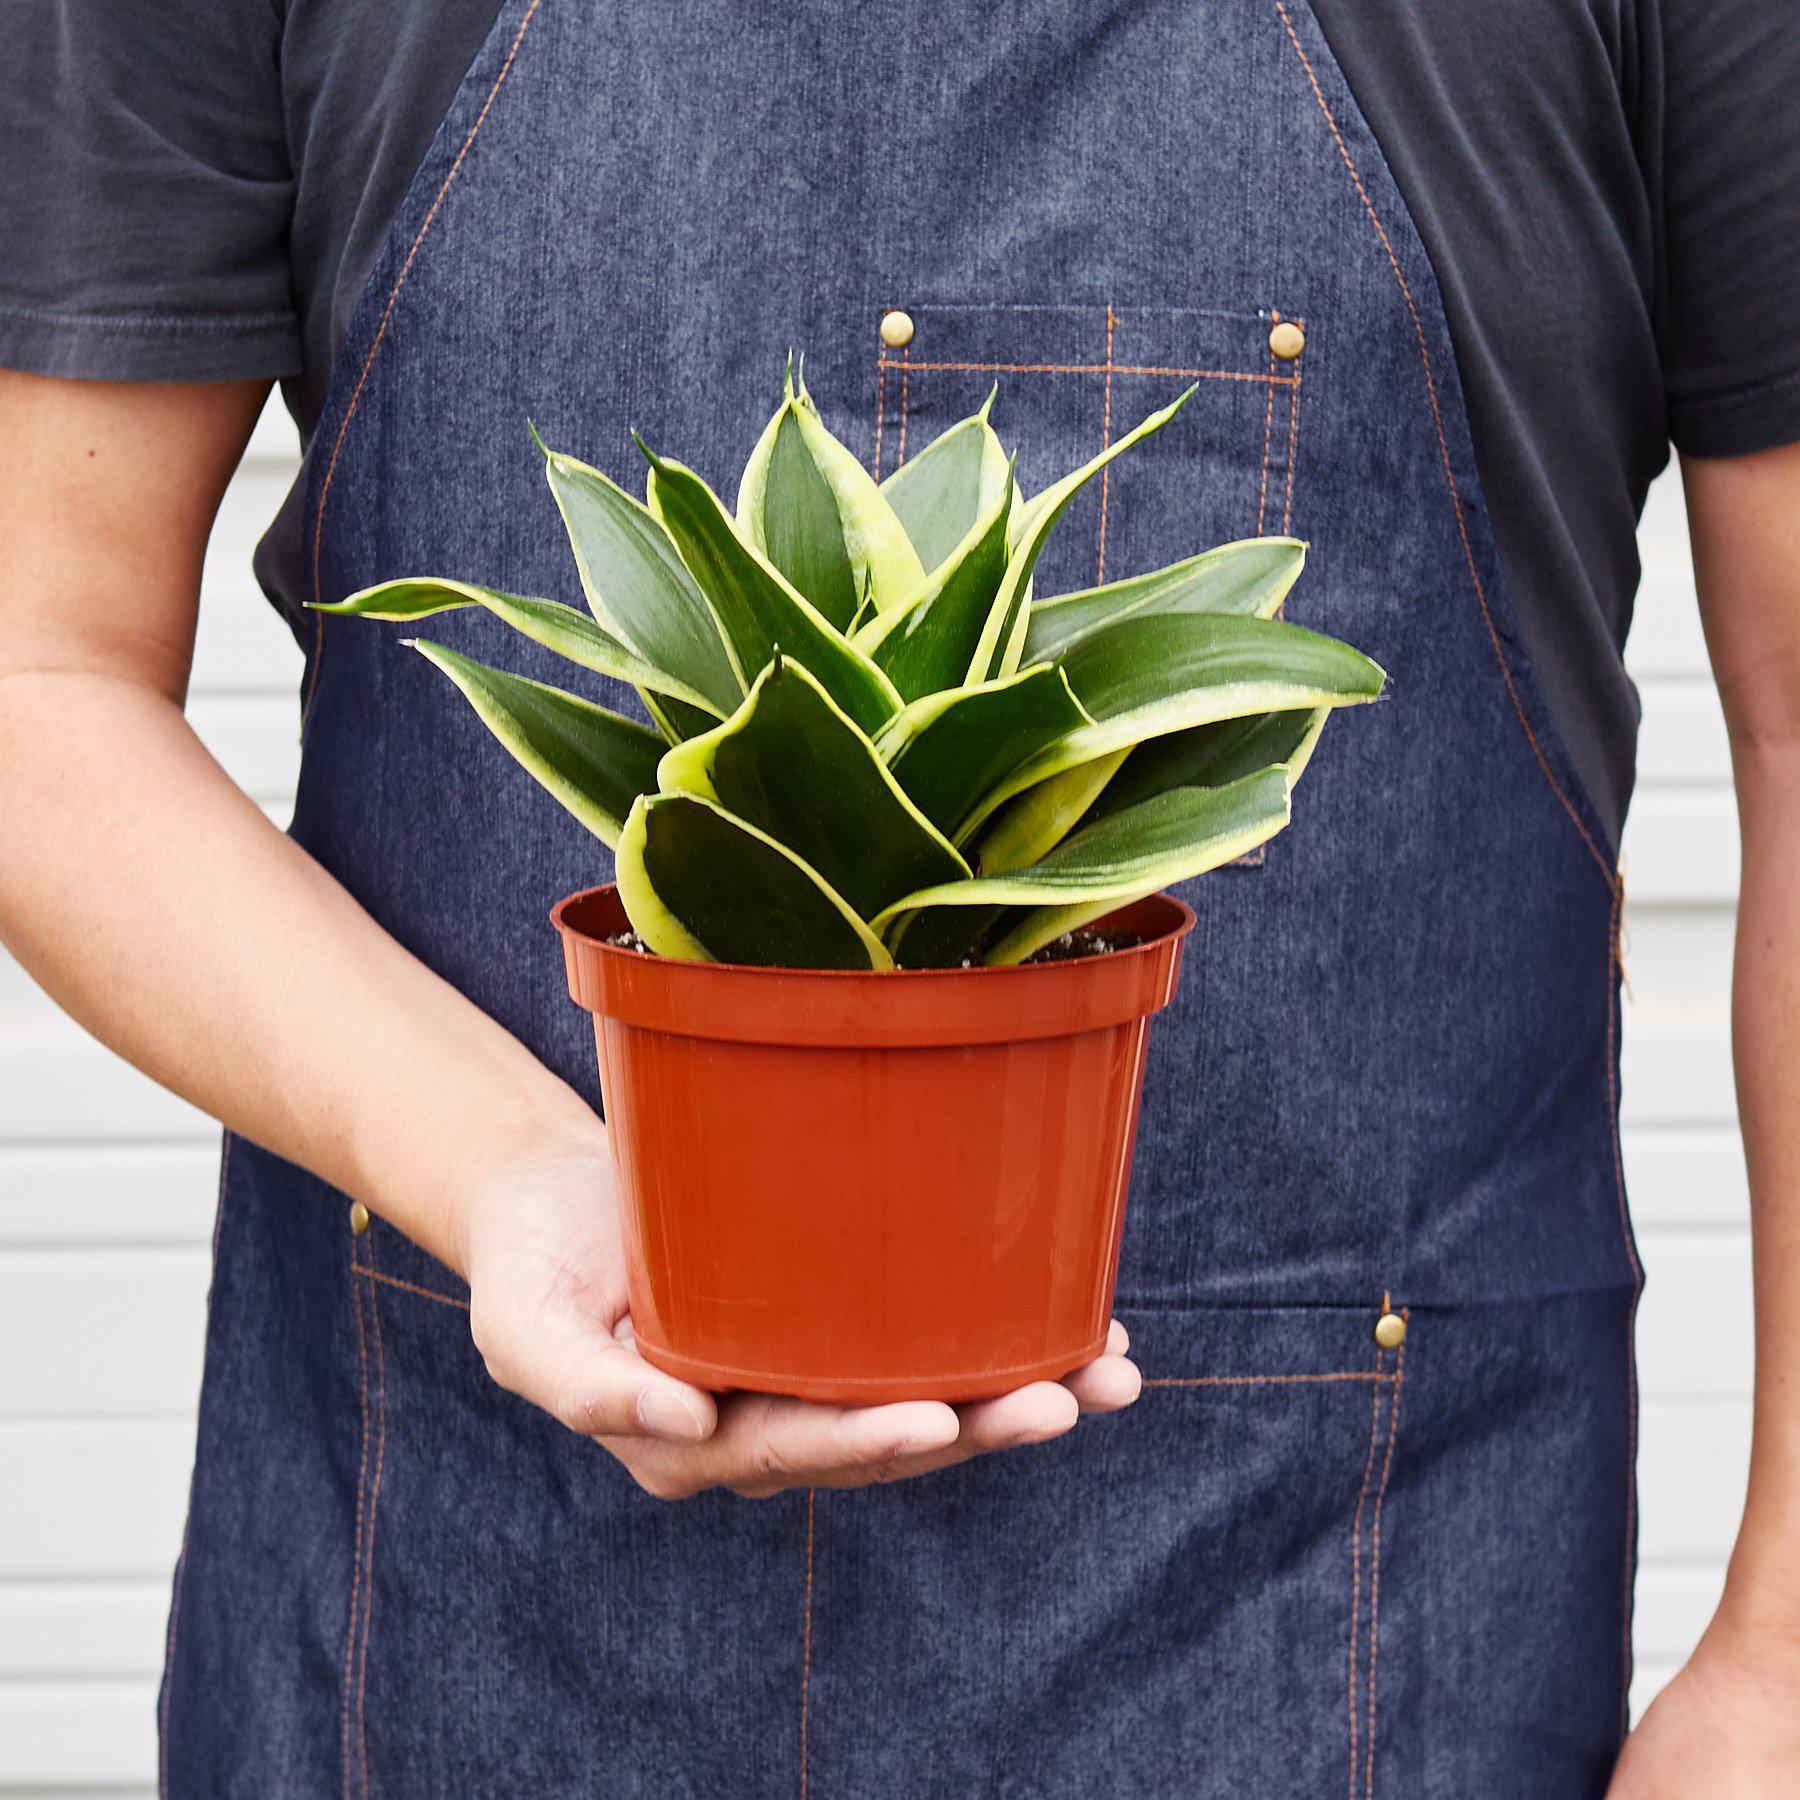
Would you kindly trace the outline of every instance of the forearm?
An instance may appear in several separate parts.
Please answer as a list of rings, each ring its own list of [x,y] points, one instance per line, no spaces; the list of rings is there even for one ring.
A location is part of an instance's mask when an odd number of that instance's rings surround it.
[[[458,1201],[502,1162],[600,1130],[592,1110],[520,1044],[386,934],[332,877],[272,825],[212,760],[165,693],[114,673],[23,668],[0,675],[0,935],[50,995],[116,1051],[232,1128],[357,1197],[455,1268],[462,1266]]]
[[[1800,1108],[1800,798],[1800,447],[1735,459],[1683,463],[1700,599],[1731,742],[1743,848],[1733,1000],[1734,1047],[1740,1116],[1752,1196],[1756,1312],[1756,1396],[1750,1487],[1721,1620],[1800,1646]]]
[[[1800,1205],[1800,942],[1800,740],[1740,741],[1735,758],[1744,844],[1733,999],[1734,1043],[1741,1121],[1753,1200],[1756,1309],[1756,1394],[1751,1473],[1745,1513],[1731,1569],[1726,1606],[1731,1617],[1800,1639]]]

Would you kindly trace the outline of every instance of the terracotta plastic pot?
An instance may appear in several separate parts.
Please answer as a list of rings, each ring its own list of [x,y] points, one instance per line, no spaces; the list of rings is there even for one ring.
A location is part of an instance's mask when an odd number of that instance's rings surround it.
[[[604,942],[628,926],[614,887],[573,894],[555,908],[573,998],[594,1015],[602,1090],[619,1180],[631,1306],[638,1347],[657,1366],[713,1390],[745,1388],[841,1402],[979,1398],[1073,1370],[1101,1352],[1108,1331],[1150,1018],[1172,999],[1192,911],[1164,895],[1123,908],[1108,923],[1141,941],[1105,955],[1007,969],[861,973],[780,970],[661,959]]]

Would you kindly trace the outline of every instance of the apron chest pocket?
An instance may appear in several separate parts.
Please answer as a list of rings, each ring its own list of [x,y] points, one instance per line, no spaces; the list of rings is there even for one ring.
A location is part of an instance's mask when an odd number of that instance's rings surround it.
[[[976,411],[991,388],[998,388],[991,417],[1005,445],[1018,450],[1018,483],[1028,496],[1089,459],[1192,383],[1198,390],[1166,430],[1109,466],[1077,500],[1051,540],[1037,570],[1037,592],[1059,594],[1144,572],[1227,540],[1296,531],[1294,460],[1299,440],[1302,353],[1282,357],[1305,332],[1277,332],[1275,314],[1094,303],[1072,305],[932,304],[900,297],[891,302],[913,327],[905,343],[894,347],[877,334],[877,473],[884,478],[950,425]]]

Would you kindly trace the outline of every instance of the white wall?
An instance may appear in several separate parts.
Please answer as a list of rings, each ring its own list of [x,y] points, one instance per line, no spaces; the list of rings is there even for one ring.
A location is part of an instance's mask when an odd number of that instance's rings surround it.
[[[217,1153],[209,1123],[81,1036],[0,952],[0,1794],[145,1800],[154,1787],[153,1703],[193,1434]],[[1737,856],[1723,730],[1699,639],[1677,488],[1659,487],[1644,533],[1647,576],[1631,658],[1645,695],[1644,780],[1627,839],[1629,1001],[1624,1035],[1627,1162],[1651,1285],[1642,1310],[1644,1559],[1639,1608],[1640,1704],[1681,1660],[1717,1596],[1747,1455],[1750,1311],[1744,1195],[1728,1063],[1725,998]],[[283,821],[297,765],[295,649],[253,586],[248,557],[292,475],[292,434],[271,414],[228,495],[209,560],[190,717],[226,768]]]

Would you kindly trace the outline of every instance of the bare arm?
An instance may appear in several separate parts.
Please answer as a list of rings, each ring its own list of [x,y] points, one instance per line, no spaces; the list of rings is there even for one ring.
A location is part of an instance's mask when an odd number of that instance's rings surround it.
[[[466,1260],[450,1195],[521,1145],[592,1130],[590,1110],[508,1035],[389,938],[324,871],[263,817],[204,750],[181,714],[195,630],[201,560],[215,510],[265,396],[261,383],[118,387],[9,377],[0,386],[0,540],[8,573],[0,601],[0,930],[24,966],[70,1013],[132,1061],[236,1130],[355,1194],[454,1268]],[[475,1115],[493,1122],[478,1142],[457,1122]],[[369,1096],[399,1091],[405,1105],[370,1107]]]
[[[1620,1768],[1611,1800],[1660,1800],[1703,1792],[1728,1800],[1786,1792],[1800,1763],[1800,445],[1749,457],[1685,463],[1684,471],[1702,613],[1728,725],[1742,834],[1742,862],[1733,999],[1736,1079],[1752,1196],[1756,1311],[1756,1370],[1753,1448],[1748,1496],[1721,1608],[1694,1659],[1647,1715]]]
[[[195,631],[200,565],[214,513],[267,392],[262,383],[151,385],[67,382],[0,375],[0,937],[51,995],[114,1049],[239,1132],[355,1196],[469,1280],[474,1336],[496,1378],[615,1451],[646,1487],[673,1495],[720,1483],[747,1491],[891,1477],[1068,1429],[1080,1406],[1105,1410],[1136,1397],[1137,1372],[1117,1353],[1072,1378],[958,1411],[931,1402],[854,1410],[710,1395],[655,1371],[631,1347],[605,1132],[590,1108],[524,1047],[386,934],[321,867],[267,821],[204,750],[181,714]]]

